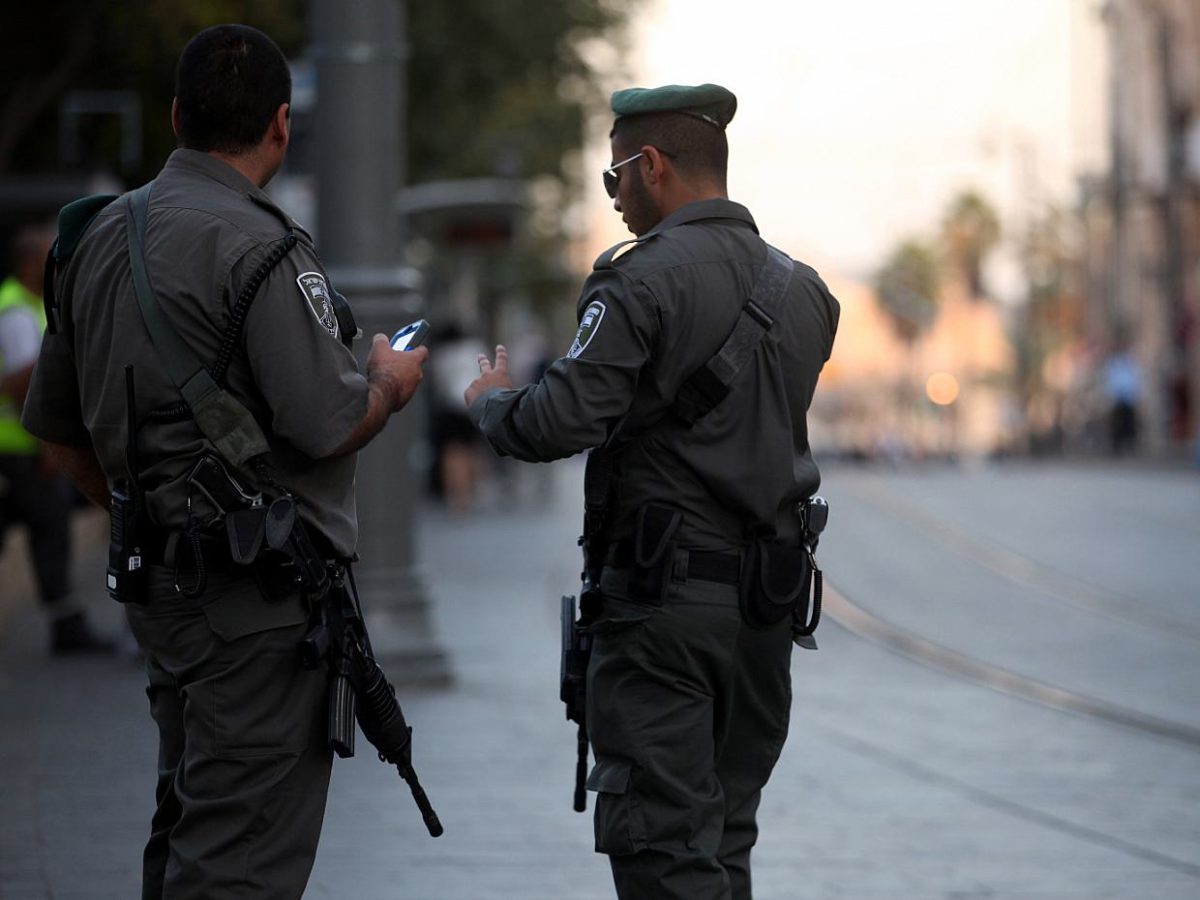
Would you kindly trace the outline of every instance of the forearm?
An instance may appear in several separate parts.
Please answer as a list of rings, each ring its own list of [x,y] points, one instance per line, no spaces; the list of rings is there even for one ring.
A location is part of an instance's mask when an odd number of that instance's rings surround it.
[[[108,482],[92,447],[69,446],[43,441],[41,445],[43,451],[55,469],[65,474],[87,498],[104,510],[110,509],[110,492]]]
[[[390,385],[382,379],[371,379],[368,383],[368,399],[366,412],[349,436],[329,455],[333,457],[345,455],[360,450],[381,431],[392,413],[394,401],[389,390]]]

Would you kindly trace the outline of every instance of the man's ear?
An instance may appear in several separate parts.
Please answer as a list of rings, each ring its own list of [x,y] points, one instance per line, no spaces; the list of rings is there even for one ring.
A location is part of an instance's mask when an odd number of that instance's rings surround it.
[[[290,104],[284,103],[279,106],[271,121],[270,130],[272,138],[286,147],[290,138]]]
[[[651,145],[646,145],[640,148],[646,162],[646,184],[661,184],[667,159],[658,148]]]
[[[171,110],[171,122],[174,134],[178,138],[180,134],[180,121],[179,104],[177,98],[173,98]]]

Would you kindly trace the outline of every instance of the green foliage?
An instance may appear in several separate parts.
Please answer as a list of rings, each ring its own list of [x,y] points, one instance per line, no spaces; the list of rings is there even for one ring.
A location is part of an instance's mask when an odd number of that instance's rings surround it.
[[[457,0],[453,3],[418,2],[410,4],[409,115],[408,166],[412,183],[444,178],[551,175],[563,177],[565,155],[581,146],[588,111],[604,107],[607,99],[597,75],[583,53],[591,40],[620,41],[620,27],[637,0],[505,0]]]
[[[899,336],[910,344],[931,325],[936,315],[939,274],[935,251],[928,245],[916,240],[906,240],[894,250],[876,277],[876,289],[883,307],[888,314]]]
[[[407,3],[409,31],[407,152],[410,181],[501,175],[516,177],[548,175],[567,181],[565,159],[582,145],[584,124],[590,111],[604,108],[607,97],[585,54],[590,42],[602,41],[620,47],[620,27],[638,0],[456,0],[447,3],[412,0]],[[47,171],[58,167],[58,106],[68,90],[131,90],[142,98],[143,163],[138,171],[117,173],[130,182],[151,176],[175,144],[168,120],[177,56],[188,38],[203,27],[225,21],[243,21],[270,34],[290,58],[301,55],[308,41],[309,3],[304,0],[58,0],[51,4],[5,3],[0,21],[8,41],[0,65],[0,173]],[[97,116],[83,136],[96,164],[116,165],[118,124],[115,118]]]
[[[307,35],[306,4],[300,0],[159,0],[148,3],[131,0],[56,0],[51,4],[5,3],[0,24],[7,38],[5,52],[0,59],[0,83],[6,86],[0,105],[0,173],[48,171],[58,167],[58,106],[69,90],[133,91],[142,99],[143,163],[138,171],[119,173],[131,182],[151,176],[175,144],[168,120],[177,56],[189,37],[207,25],[239,20],[269,33],[289,56],[301,50]],[[87,122],[82,137],[92,151],[91,164],[115,164],[118,122],[109,116]]]

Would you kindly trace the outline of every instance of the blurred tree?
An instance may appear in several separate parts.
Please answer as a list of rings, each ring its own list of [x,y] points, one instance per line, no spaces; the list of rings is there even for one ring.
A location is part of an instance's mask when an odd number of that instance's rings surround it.
[[[620,59],[622,25],[639,0],[505,0],[457,0],[453,3],[408,2],[408,172],[413,182],[442,178],[550,175],[568,184],[575,171],[569,154],[582,146],[587,113],[603,108],[606,95],[587,51],[602,42]],[[308,2],[301,0],[155,0],[151,3],[56,0],[51,4],[5,3],[0,18],[7,45],[0,66],[0,173],[48,171],[59,167],[59,105],[70,90],[131,90],[141,97],[145,151],[137,172],[120,172],[128,181],[152,176],[175,143],[165,118],[173,95],[174,68],[179,51],[190,36],[208,24],[242,21],[267,31],[291,58],[301,54],[308,40]],[[84,134],[91,156],[85,164],[116,166],[119,123],[97,115]]]
[[[892,253],[876,277],[876,288],[881,304],[889,316],[897,333],[907,345],[911,346],[919,335],[931,325],[936,315],[939,275],[935,252],[928,244],[910,239],[900,244]]]
[[[130,181],[152,176],[175,143],[166,118],[173,95],[174,69],[180,49],[192,33],[218,22],[243,21],[265,30],[289,56],[299,51],[307,37],[306,4],[298,0],[155,0],[151,3],[84,0],[57,0],[50,4],[5,3],[0,16],[0,28],[8,40],[0,64],[0,83],[6,87],[0,102],[0,173],[49,171],[59,168],[59,105],[70,90],[133,91],[141,98],[144,151],[138,171],[119,173]],[[83,138],[90,152],[83,165],[116,167],[119,124],[113,117],[96,116],[84,125]]]
[[[1077,219],[1062,209],[1050,208],[1032,221],[1021,243],[1021,259],[1028,297],[1014,321],[1013,341],[1017,351],[1017,375],[1019,398],[1035,431],[1060,431],[1080,424],[1062,421],[1068,392],[1075,386],[1070,383],[1071,373],[1066,366],[1071,351],[1082,340],[1084,331],[1084,306],[1077,247]]]
[[[410,43],[408,169],[413,183],[443,178],[552,175],[568,183],[575,173],[568,155],[582,146],[588,113],[606,108],[607,94],[587,51],[601,41],[623,50],[621,27],[639,0],[563,0],[551,4],[540,0],[459,0],[453,3],[414,2],[409,4]]]
[[[981,298],[986,296],[982,273],[982,264],[988,252],[998,243],[1000,236],[1000,222],[997,214],[988,201],[979,193],[973,190],[967,190],[958,194],[950,204],[942,224],[942,242],[950,262],[966,280],[971,297]]]

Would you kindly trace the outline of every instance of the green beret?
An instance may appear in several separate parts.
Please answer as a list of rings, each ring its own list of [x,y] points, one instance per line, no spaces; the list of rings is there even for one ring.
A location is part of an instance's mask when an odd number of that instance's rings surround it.
[[[611,106],[616,118],[649,113],[676,112],[694,116],[722,130],[733,119],[737,106],[737,100],[734,94],[723,87],[713,84],[705,84],[697,86],[671,85],[654,88],[630,88],[614,92],[611,99]]]

